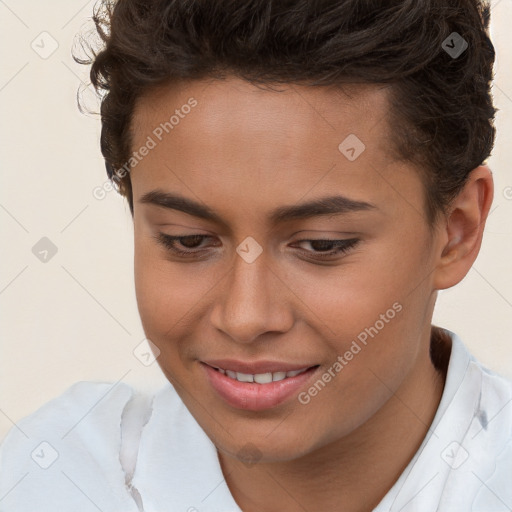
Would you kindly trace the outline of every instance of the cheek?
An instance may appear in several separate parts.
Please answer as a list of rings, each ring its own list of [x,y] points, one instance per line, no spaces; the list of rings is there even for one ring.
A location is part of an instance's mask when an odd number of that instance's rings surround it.
[[[369,255],[362,253],[353,257],[348,264],[328,272],[317,270],[290,277],[295,285],[294,292],[303,299],[314,316],[319,335],[330,349],[330,364],[334,364],[338,355],[342,356],[346,362],[333,380],[340,385],[339,389],[346,403],[351,403],[351,397],[357,396],[365,402],[371,411],[374,396],[379,401],[382,397],[377,388],[386,389],[379,378],[394,388],[415,363],[420,346],[430,301],[427,257],[422,243],[407,251],[395,243],[389,243]]]
[[[401,309],[411,298],[407,296],[417,283],[413,285],[418,264],[415,260],[405,261],[398,261],[383,250],[381,254],[360,254],[347,258],[347,263],[336,267],[309,267],[289,269],[287,273],[287,283],[295,295],[305,307],[304,312],[311,322],[316,325],[322,337],[328,340],[342,340],[338,350],[344,350],[344,343],[356,337],[367,328],[378,322],[378,327],[382,327],[382,321],[387,326],[400,320],[396,310]],[[397,302],[400,306],[393,307]]]
[[[180,344],[187,345],[187,341],[193,333],[197,331],[197,319],[206,303],[208,293],[218,280],[219,276],[206,271],[202,271],[196,266],[193,273],[186,264],[173,263],[165,259],[165,254],[160,247],[156,246],[154,241],[138,238],[135,243],[135,255],[134,262],[136,295],[139,313],[146,336],[157,345],[162,352],[170,352],[180,349]]]
[[[187,305],[193,301],[194,297],[190,287],[184,287],[180,282],[180,275],[176,270],[176,266],[171,265],[161,257],[160,249],[154,247],[155,242],[146,237],[136,236],[134,264],[136,297],[140,316],[147,337],[162,348],[159,342],[165,332],[170,331],[180,318],[186,313]]]

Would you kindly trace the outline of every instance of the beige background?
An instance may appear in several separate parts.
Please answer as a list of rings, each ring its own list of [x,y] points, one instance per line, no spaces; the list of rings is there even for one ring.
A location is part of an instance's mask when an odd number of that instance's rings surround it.
[[[123,381],[140,388],[153,389],[166,383],[156,364],[145,366],[132,352],[144,338],[136,307],[132,272],[132,228],[128,208],[123,199],[112,191],[99,201],[91,192],[107,180],[98,144],[100,124],[96,116],[80,114],[76,107],[76,92],[81,80],[86,80],[88,70],[72,62],[70,50],[75,33],[83,29],[92,10],[93,2],[54,0],[47,2],[0,0],[0,35],[3,56],[0,74],[1,153],[0,219],[3,237],[0,279],[1,337],[0,440],[15,422],[31,412],[78,380]],[[495,175],[496,194],[481,253],[473,269],[458,287],[441,293],[434,322],[458,333],[476,356],[493,369],[512,378],[512,268],[512,175],[510,163],[512,156],[512,39],[509,26],[512,15],[512,0],[493,1],[492,37],[497,51],[496,78],[494,88],[498,134],[494,153],[489,163]],[[32,247],[43,237],[48,237],[59,250],[44,264],[32,252]],[[59,47],[48,56],[55,44]]]

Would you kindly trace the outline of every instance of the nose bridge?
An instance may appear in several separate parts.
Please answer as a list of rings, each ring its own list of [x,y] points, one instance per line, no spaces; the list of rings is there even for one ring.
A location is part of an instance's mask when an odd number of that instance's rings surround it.
[[[235,341],[247,343],[251,342],[261,334],[268,331],[283,331],[289,328],[290,315],[286,313],[286,306],[279,288],[279,281],[274,275],[268,264],[266,255],[261,253],[253,260],[244,256],[244,252],[238,253],[239,249],[242,251],[248,247],[241,243],[235,256],[232,269],[227,278],[221,293],[217,298],[212,317],[213,324],[228,335]]]

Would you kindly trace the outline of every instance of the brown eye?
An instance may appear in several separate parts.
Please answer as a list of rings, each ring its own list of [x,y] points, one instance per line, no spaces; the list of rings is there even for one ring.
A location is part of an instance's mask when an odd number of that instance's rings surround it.
[[[202,242],[207,239],[212,239],[211,235],[203,235],[197,234],[191,235],[175,236],[162,233],[158,233],[155,237],[158,243],[159,243],[172,253],[179,256],[190,257],[203,253],[205,248],[201,247]]]
[[[178,238],[180,244],[188,248],[195,248],[200,245],[204,238],[203,236],[198,235],[195,235],[191,236],[187,236]]]
[[[309,256],[319,259],[329,257],[333,257],[347,253],[359,243],[361,239],[354,238],[352,239],[335,240],[325,239],[302,240],[298,242],[300,244],[305,243],[309,244],[312,250],[302,250]]]

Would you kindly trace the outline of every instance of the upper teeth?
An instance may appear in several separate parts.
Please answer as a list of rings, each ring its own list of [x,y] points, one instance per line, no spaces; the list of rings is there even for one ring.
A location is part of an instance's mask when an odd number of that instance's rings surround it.
[[[255,382],[261,384],[266,384],[268,383],[282,380],[288,377],[293,377],[308,370],[307,368],[285,372],[284,371],[272,372],[257,374],[249,374],[237,372],[230,370],[225,370],[221,368],[217,368],[220,372],[229,377],[237,380],[241,382]]]

